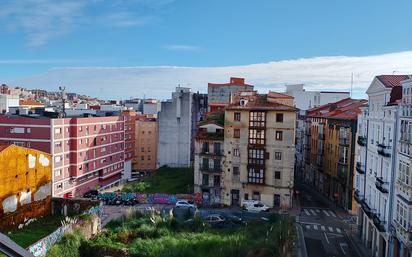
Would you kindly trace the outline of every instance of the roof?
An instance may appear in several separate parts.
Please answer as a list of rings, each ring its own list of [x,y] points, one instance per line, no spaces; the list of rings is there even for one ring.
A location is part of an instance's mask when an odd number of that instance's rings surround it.
[[[28,99],[26,100],[21,100],[19,101],[19,105],[28,105],[32,106],[35,105],[40,106],[44,106],[43,104],[34,100]]]
[[[314,108],[307,110],[307,117],[331,118],[334,119],[347,119],[351,120],[357,119],[357,117],[360,112],[360,108],[368,104],[367,100],[361,99],[356,99],[346,98],[341,100],[334,103],[330,103]]]
[[[221,84],[217,83],[208,83],[208,87],[226,86],[248,86],[253,87],[253,85],[247,84],[244,83],[245,79],[243,78],[231,77],[229,83],[225,83]]]
[[[292,111],[294,112],[298,110],[297,108],[279,103],[277,102],[268,102],[268,95],[266,94],[254,94],[247,97],[246,97],[239,95],[235,97],[234,98],[232,102],[226,108],[226,110],[269,110],[277,111],[275,110],[284,111]],[[240,100],[245,98],[247,100],[246,104],[242,105],[240,105]],[[256,91],[251,92],[255,93]]]
[[[4,143],[0,144],[0,152],[1,152],[10,146],[10,144],[2,144]]]
[[[209,106],[220,106],[218,107],[222,106],[225,106],[226,104],[227,103],[217,102],[213,103],[212,101],[212,103],[208,103]]]
[[[407,75],[380,75],[376,78],[386,87],[391,88],[401,86],[401,81],[411,78],[411,76]]]
[[[286,94],[272,91],[269,91],[268,96],[268,97],[277,98],[283,98],[292,99],[295,97]]]

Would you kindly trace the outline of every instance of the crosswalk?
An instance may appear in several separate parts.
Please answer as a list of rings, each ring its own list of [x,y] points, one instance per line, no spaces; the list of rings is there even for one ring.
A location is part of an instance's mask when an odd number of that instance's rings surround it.
[[[338,216],[331,210],[320,209],[308,208],[304,208],[303,211],[305,215],[310,216],[318,216],[323,215],[328,217],[332,217],[336,218]]]
[[[342,234],[342,230],[339,228],[328,226],[313,224],[304,224],[305,229],[308,230],[314,230],[326,232]]]

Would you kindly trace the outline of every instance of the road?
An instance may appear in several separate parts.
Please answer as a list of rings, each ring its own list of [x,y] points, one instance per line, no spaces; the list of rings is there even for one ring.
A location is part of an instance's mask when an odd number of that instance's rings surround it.
[[[298,223],[299,235],[304,237],[304,244],[306,247],[306,252],[308,257],[350,257],[357,256],[353,250],[350,247],[345,234],[345,229],[348,229],[348,224],[344,223],[335,211],[325,205],[323,201],[310,191],[301,186],[297,188],[300,192],[300,198],[301,212],[297,219]]]

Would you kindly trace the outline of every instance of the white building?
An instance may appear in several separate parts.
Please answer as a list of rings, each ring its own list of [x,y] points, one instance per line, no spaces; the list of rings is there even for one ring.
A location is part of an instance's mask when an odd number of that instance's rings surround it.
[[[306,91],[303,84],[297,84],[295,85],[286,85],[286,94],[293,96],[295,100],[295,107],[296,107],[302,110],[306,110],[326,104],[336,102],[346,98],[350,98],[350,92],[343,92],[321,91]]]
[[[395,205],[393,200],[395,195],[394,184],[396,172],[396,164],[397,134],[399,123],[399,102],[402,96],[402,89],[401,82],[409,77],[405,75],[382,75],[374,78],[366,92],[369,98],[369,106],[359,115],[358,126],[358,145],[355,184],[356,190],[354,195],[359,207],[359,211],[358,224],[361,238],[363,243],[371,252],[371,256],[383,257],[390,256],[390,248],[392,224]]]
[[[16,95],[0,94],[0,113],[5,113],[9,112],[9,108],[12,107],[18,107],[19,105],[19,97],[20,96]]]

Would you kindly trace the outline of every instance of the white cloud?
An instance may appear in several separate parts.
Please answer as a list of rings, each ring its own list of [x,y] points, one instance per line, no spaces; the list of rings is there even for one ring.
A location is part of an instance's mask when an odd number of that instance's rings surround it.
[[[254,84],[259,91],[277,90],[282,91],[285,84],[304,83],[308,90],[350,90],[351,73],[354,73],[354,97],[365,97],[364,93],[374,76],[381,74],[392,74],[393,70],[398,74],[412,74],[412,51],[361,57],[336,56],[332,57],[319,57],[254,64],[242,66],[214,67],[184,67],[162,66],[126,67],[74,67],[52,69],[44,73],[12,81],[11,84],[18,85],[30,88],[38,87],[56,91],[58,85],[64,84],[72,92],[76,92],[104,98],[119,98],[140,97],[144,95],[163,99],[170,97],[170,93],[177,85],[190,86],[194,91],[207,92],[207,82],[222,83],[227,82],[231,76],[246,78],[247,83]]]
[[[195,51],[201,49],[197,46],[191,45],[175,44],[170,44],[172,45],[166,45],[165,48],[169,50],[186,51]]]

